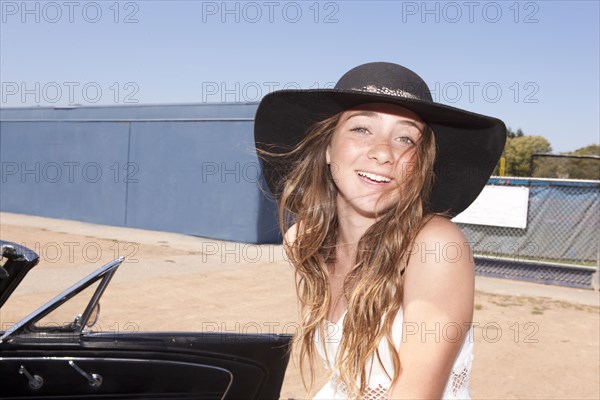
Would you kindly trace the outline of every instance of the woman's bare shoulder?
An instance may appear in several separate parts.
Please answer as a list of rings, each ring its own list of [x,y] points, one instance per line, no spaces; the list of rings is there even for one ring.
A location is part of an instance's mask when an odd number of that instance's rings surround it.
[[[292,265],[293,261],[296,257],[295,256],[297,253],[297,249],[295,246],[298,233],[298,223],[294,223],[293,225],[288,228],[284,235],[283,246],[285,250],[289,260]]]
[[[464,235],[457,225],[447,218],[439,215],[435,215],[427,217],[421,229],[417,235],[415,241],[427,242],[432,241],[443,243],[449,243],[458,241],[467,243]]]
[[[404,302],[408,303],[413,300],[427,298],[433,303],[445,308],[450,305],[443,302],[457,302],[463,304],[471,302],[474,291],[474,264],[471,249],[463,233],[453,222],[446,218],[439,216],[433,216],[427,220],[415,239],[410,254],[410,258],[406,269]]]
[[[291,246],[295,241],[297,236],[298,228],[297,223],[295,223],[285,232],[284,239],[284,245],[289,246]]]

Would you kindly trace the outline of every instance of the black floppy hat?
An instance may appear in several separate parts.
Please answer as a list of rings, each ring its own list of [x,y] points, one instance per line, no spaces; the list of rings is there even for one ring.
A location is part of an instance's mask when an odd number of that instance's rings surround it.
[[[361,104],[380,102],[396,104],[414,112],[433,129],[436,144],[436,158],[433,170],[436,176],[428,207],[431,212],[444,212],[451,216],[455,216],[464,210],[475,200],[486,184],[503,151],[506,139],[506,127],[500,119],[474,113],[434,102],[427,84],[414,72],[397,64],[382,62],[374,62],[355,67],[342,76],[333,89],[295,90],[283,90],[270,93],[262,99],[255,117],[254,132],[256,148],[275,153],[287,152],[295,147],[314,124],[338,113]],[[261,159],[264,178],[272,193],[277,197],[288,170],[286,163],[272,164]]]

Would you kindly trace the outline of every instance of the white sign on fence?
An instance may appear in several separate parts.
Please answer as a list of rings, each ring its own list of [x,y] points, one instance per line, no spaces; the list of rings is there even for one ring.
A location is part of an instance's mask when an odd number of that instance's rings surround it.
[[[452,219],[456,223],[483,225],[525,229],[527,225],[527,217],[529,193],[529,188],[525,187],[503,186],[495,186],[487,185],[474,202],[464,211]]]

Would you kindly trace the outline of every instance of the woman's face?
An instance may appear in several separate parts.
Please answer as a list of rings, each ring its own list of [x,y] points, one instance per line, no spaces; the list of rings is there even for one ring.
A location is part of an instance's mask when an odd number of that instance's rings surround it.
[[[373,217],[389,208],[398,201],[406,175],[412,171],[411,161],[422,133],[427,126],[416,114],[402,107],[384,103],[369,103],[349,110],[343,113],[326,150],[326,157],[333,179],[338,190],[337,201],[338,210],[342,207],[366,217]]]

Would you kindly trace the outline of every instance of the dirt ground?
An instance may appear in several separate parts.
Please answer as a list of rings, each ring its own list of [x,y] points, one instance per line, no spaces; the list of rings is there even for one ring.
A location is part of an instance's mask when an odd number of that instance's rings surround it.
[[[6,328],[96,268],[118,256],[127,257],[101,300],[102,310],[98,324],[103,330],[138,331],[154,330],[264,332],[293,333],[298,321],[292,269],[284,259],[281,246],[257,245],[226,242],[177,234],[105,226],[55,219],[0,213],[0,239],[19,243],[36,250],[42,261],[29,275],[0,313],[1,328]],[[491,399],[600,399],[600,332],[599,293],[588,290],[572,289],[478,277],[474,321],[475,356],[471,380],[472,398]],[[290,362],[281,394],[281,399],[310,397],[300,381],[299,370]],[[317,379],[315,390],[322,381]]]

